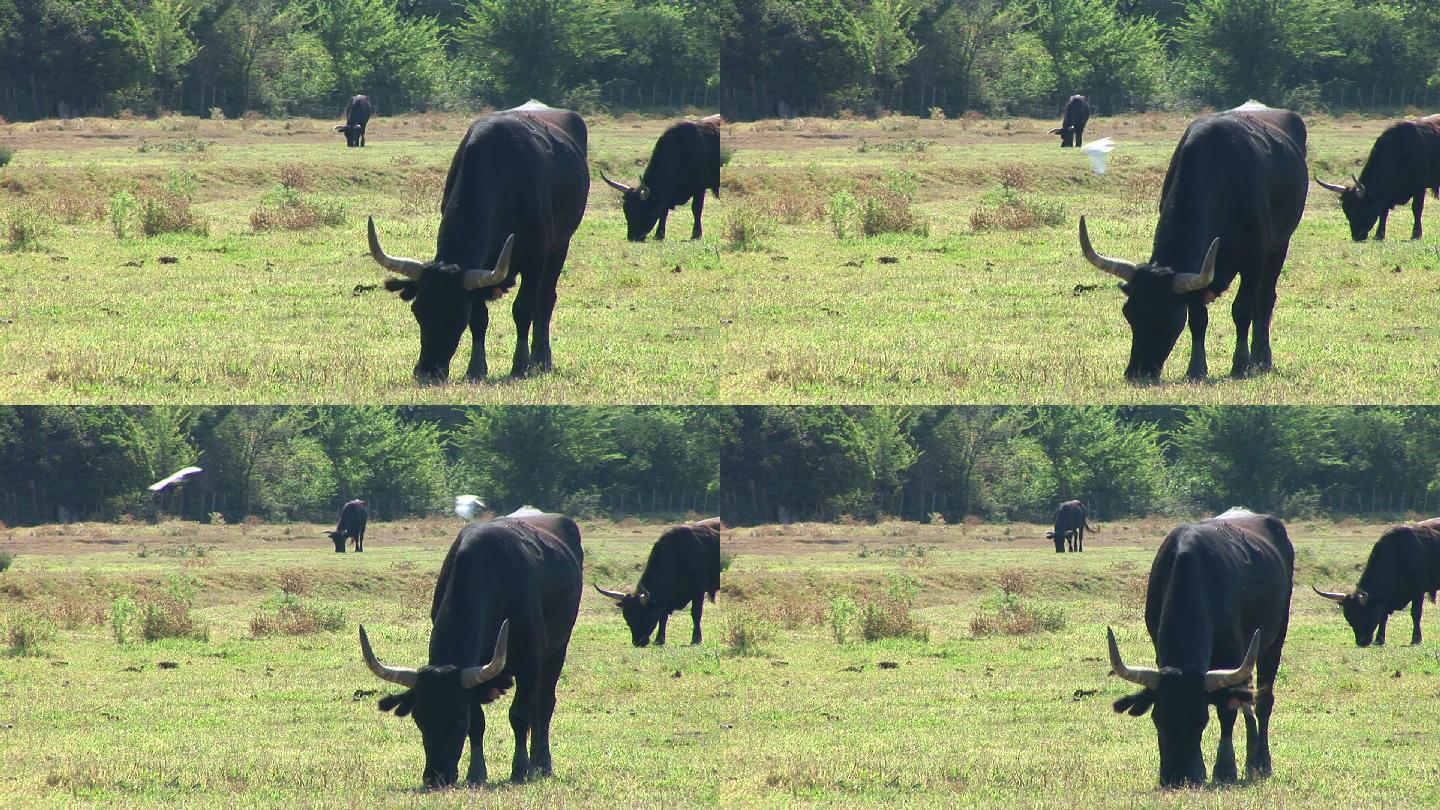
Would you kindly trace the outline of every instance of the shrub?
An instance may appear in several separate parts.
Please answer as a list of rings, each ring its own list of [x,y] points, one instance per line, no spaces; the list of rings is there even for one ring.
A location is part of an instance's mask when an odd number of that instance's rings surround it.
[[[54,639],[54,628],[34,614],[22,613],[11,617],[8,624],[6,636],[11,656],[29,656],[41,654],[40,646]]]
[[[126,596],[116,596],[112,601],[110,609],[110,623],[113,636],[117,644],[123,645],[129,642],[129,629],[134,622],[139,612],[139,607],[134,600]]]
[[[12,552],[6,551],[0,551],[0,572],[3,572],[9,569],[13,564],[16,555]]]
[[[191,232],[201,235],[208,235],[208,225],[192,211],[190,198],[167,189],[142,196],[140,201],[141,209],[141,230],[148,238],[163,234]]]
[[[303,635],[326,631],[333,632],[343,629],[346,624],[343,612],[337,608],[331,608],[305,603],[291,592],[281,591],[278,608],[272,613],[261,612],[252,617],[250,627],[252,635],[258,637],[273,635]]]
[[[1062,224],[1066,218],[1065,208],[1062,204],[1024,193],[1011,186],[1001,186],[997,191],[987,196],[988,204],[983,204],[972,213],[970,221],[973,231],[997,230],[1023,230],[1040,227],[1052,227]]]
[[[43,239],[53,234],[55,229],[54,223],[51,219],[40,212],[32,209],[16,209],[7,216],[7,236],[13,250],[39,250]]]
[[[723,167],[729,164],[733,158],[735,150],[729,147],[722,147],[720,151],[720,161],[719,165]]]
[[[914,602],[920,587],[919,581],[909,575],[895,575],[892,579],[883,596],[866,602],[860,610],[861,637],[868,642],[889,638],[912,638],[920,640],[929,640],[929,629],[918,621],[912,614]]]
[[[1044,631],[1058,631],[1065,627],[1065,617],[1059,609],[1025,604],[1016,593],[1006,592],[1001,595],[998,606],[994,611],[981,612],[971,619],[970,628],[972,635],[977,637],[993,635],[1024,635]]]
[[[762,654],[761,647],[774,638],[773,628],[754,611],[740,611],[731,616],[727,627],[726,645],[730,653],[737,656],[753,656]]]
[[[122,190],[115,193],[110,200],[108,213],[112,229],[117,239],[126,239],[131,232],[131,228],[137,220],[140,206],[136,196],[130,192]]]
[[[296,187],[282,184],[274,189],[251,215],[250,220],[252,231],[285,230],[296,231],[343,224],[345,220],[345,208],[342,202],[302,195]]]
[[[727,218],[726,238],[733,247],[742,250],[758,249],[763,240],[775,234],[776,228],[775,221],[766,213],[756,208],[747,206],[737,206],[730,211]]]
[[[191,613],[191,606],[170,598],[159,598],[144,605],[142,621],[142,636],[148,643],[167,638],[190,638],[198,640],[209,640],[209,628],[195,620]]]
[[[719,556],[719,571],[723,573],[729,569],[733,563],[735,556],[733,552],[722,551]]]
[[[918,235],[929,235],[929,225],[912,210],[912,199],[910,195],[897,192],[893,189],[883,189],[875,192],[864,199],[861,215],[861,224],[864,234],[871,237],[887,233],[912,233]]]
[[[844,644],[847,640],[849,629],[859,612],[859,607],[855,601],[847,596],[839,595],[832,598],[827,617],[832,634],[837,644]]]
[[[310,190],[313,180],[313,176],[309,168],[303,164],[297,163],[285,163],[279,169],[279,182],[282,187],[291,189]]]
[[[859,209],[859,203],[852,193],[843,190],[832,193],[827,209],[827,214],[833,231],[837,239],[846,239],[851,233],[851,227],[858,215]]]
[[[311,591],[312,584],[310,574],[305,571],[297,569],[292,569],[279,572],[278,583],[281,593],[296,596],[307,596]]]
[[[4,146],[0,146],[0,167],[3,167],[12,162],[17,151],[11,147]]]

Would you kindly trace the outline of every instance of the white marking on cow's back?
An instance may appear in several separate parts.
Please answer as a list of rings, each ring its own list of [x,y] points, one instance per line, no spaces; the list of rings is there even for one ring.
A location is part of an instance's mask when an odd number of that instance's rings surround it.
[[[1270,109],[1267,104],[1251,99],[1230,111],[1236,112],[1247,111],[1266,110]]]
[[[1232,506],[1225,512],[1216,516],[1217,518],[1238,517],[1254,516],[1256,513],[1243,506]]]
[[[516,111],[547,110],[555,109],[542,102],[531,98],[530,100],[512,110]]]
[[[514,511],[507,517],[519,517],[540,516],[545,514],[543,511],[529,505],[525,505]]]

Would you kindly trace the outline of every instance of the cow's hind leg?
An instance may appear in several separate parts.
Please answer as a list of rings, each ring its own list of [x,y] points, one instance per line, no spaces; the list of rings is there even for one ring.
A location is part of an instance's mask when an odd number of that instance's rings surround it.
[[[657,645],[664,645],[666,642],[666,633],[669,614],[668,611],[662,613],[658,623],[656,632],[653,643]]]
[[[1083,129],[1077,129],[1075,133],[1075,137],[1074,144],[1075,147],[1083,147]]]
[[[662,208],[659,216],[654,235],[654,240],[665,240],[667,220],[669,211],[668,208]]]
[[[472,307],[469,326],[472,338],[472,348],[466,374],[467,379],[471,381],[483,380],[487,376],[488,370],[485,347],[485,339],[488,328],[488,304],[483,301],[476,301]]]
[[[1233,783],[1238,779],[1234,747],[1233,732],[1238,710],[1226,707],[1217,707],[1217,712],[1221,733],[1212,775],[1213,782],[1221,783]]]
[[[1412,206],[1414,221],[1412,229],[1412,240],[1419,240],[1422,236],[1422,217],[1424,206],[1424,195],[1425,191],[1422,187],[1414,196]]]
[[[510,779],[511,783],[523,783],[529,778],[531,762],[527,748],[529,741],[529,735],[534,723],[537,705],[537,686],[535,677],[522,677],[517,674],[515,696],[509,711],[509,718],[513,733],[515,745]]]
[[[545,268],[545,283],[536,293],[536,298],[534,321],[534,334],[530,365],[531,369],[548,372],[553,369],[553,360],[550,339],[551,322],[558,295],[557,291],[558,281],[568,254],[568,242],[563,247],[551,255]]]
[[[1387,207],[1382,209],[1379,215],[1376,232],[1373,238],[1378,241],[1386,239],[1386,233],[1389,208]]]
[[[1255,294],[1255,308],[1253,314],[1253,332],[1250,365],[1251,369],[1262,371],[1270,371],[1274,365],[1270,341],[1270,334],[1277,297],[1278,280],[1288,254],[1288,242],[1283,246],[1265,258],[1263,282]]]
[[[1238,378],[1246,376],[1252,366],[1253,360],[1249,345],[1251,325],[1256,316],[1258,296],[1257,287],[1261,281],[1258,277],[1260,273],[1258,267],[1242,275],[1240,286],[1231,308],[1232,319],[1236,327],[1236,343],[1232,363],[1231,376]]]
[[[470,745],[470,762],[466,777],[466,782],[472,784],[484,784],[488,777],[484,754],[483,743],[486,721],[483,708],[476,705],[471,713],[470,725],[468,733]]]
[[[1268,728],[1275,701],[1273,691],[1274,681],[1279,665],[1280,653],[1284,640],[1283,636],[1274,642],[1258,662],[1256,683],[1258,687],[1252,716],[1246,716],[1247,740],[1246,760],[1247,764],[1247,776],[1252,779],[1267,777],[1272,773],[1272,762],[1268,742]]]
[[[1083,552],[1083,538],[1085,530],[1082,524],[1076,531],[1077,543],[1076,551]]]
[[[542,670],[540,682],[535,699],[535,714],[533,726],[533,738],[531,746],[531,774],[537,776],[549,776],[553,774],[553,763],[551,754],[549,737],[551,722],[556,704],[556,690],[559,677],[565,661],[565,654],[561,652],[547,660]]]
[[[692,601],[691,609],[693,626],[691,645],[699,645],[702,643],[702,631],[701,627],[702,621],[704,598],[704,591],[696,593]]]
[[[537,277],[540,273],[527,273],[521,278],[520,287],[512,307],[512,317],[516,327],[516,343],[512,361],[511,377],[518,378],[526,376],[531,366],[532,358],[530,346],[530,334],[535,315],[538,287],[544,283]]]
[[[1386,632],[1388,621],[1388,612],[1382,614],[1377,627],[1374,644],[1378,646],[1383,646],[1386,641]]]
[[[1413,597],[1411,610],[1413,626],[1411,644],[1418,645],[1422,643],[1422,637],[1421,622],[1425,595],[1423,591]]]
[[[694,196],[692,203],[692,211],[694,218],[691,240],[698,240],[702,238],[702,217],[706,190],[701,189],[699,193]]]
[[[1186,374],[1187,378],[1193,381],[1204,380],[1208,375],[1208,366],[1205,345],[1205,338],[1208,325],[1208,308],[1202,303],[1192,303],[1188,309],[1188,326],[1192,340],[1192,346],[1190,358]]]

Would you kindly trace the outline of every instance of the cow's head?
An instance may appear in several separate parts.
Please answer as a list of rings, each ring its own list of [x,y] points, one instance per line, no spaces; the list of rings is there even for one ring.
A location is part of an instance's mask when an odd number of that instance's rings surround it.
[[[331,539],[334,544],[336,553],[345,553],[346,549],[347,534],[340,531],[328,531],[324,533]]]
[[[1360,242],[1366,239],[1385,208],[1385,202],[1379,194],[1373,194],[1356,178],[1352,174],[1353,186],[1328,183],[1315,177],[1315,181],[1324,188],[1339,194],[1343,213],[1348,221],[1353,241]]]
[[[1050,130],[1049,134],[1061,136],[1061,147],[1073,147],[1075,130],[1073,127],[1062,127]]]
[[[1066,548],[1065,543],[1065,537],[1063,532],[1048,531],[1045,538],[1053,540],[1056,553],[1064,553]]]
[[[1125,373],[1126,379],[1136,383],[1159,380],[1163,366],[1185,326],[1191,294],[1205,289],[1213,282],[1219,238],[1212,241],[1203,259],[1200,273],[1177,272],[1172,268],[1148,263],[1140,265],[1098,254],[1090,243],[1085,218],[1081,216],[1079,230],[1080,245],[1085,258],[1097,268],[1122,280],[1120,288],[1127,298],[1122,311],[1132,331],[1132,345]]]
[[[1143,691],[1119,699],[1113,705],[1114,710],[1139,717],[1153,707],[1152,719],[1157,730],[1160,758],[1160,783],[1163,788],[1172,788],[1205,783],[1205,769],[1201,746],[1203,731],[1208,723],[1210,706],[1251,712],[1256,693],[1248,684],[1258,656],[1260,633],[1256,630],[1240,667],[1232,670],[1212,670],[1202,673],[1188,673],[1172,667],[1163,668],[1129,667],[1123,662],[1112,630],[1107,627],[1107,638],[1112,671],[1116,676],[1144,687]]]
[[[642,584],[634,593],[607,590],[597,585],[593,586],[603,595],[615,601],[631,632],[633,645],[637,647],[646,647],[664,612],[664,608]]]
[[[1369,647],[1373,641],[1376,630],[1386,612],[1381,600],[1371,598],[1366,591],[1358,589],[1353,593],[1349,594],[1322,591],[1312,585],[1312,589],[1319,595],[1338,604],[1347,623],[1353,630],[1357,647]]]
[[[493,701],[513,684],[513,677],[502,674],[505,668],[508,650],[509,621],[505,620],[500,626],[491,660],[484,665],[468,667],[444,666],[427,666],[417,669],[383,665],[374,655],[364,628],[360,627],[360,642],[366,666],[380,679],[406,687],[406,691],[382,698],[378,703],[380,711],[393,711],[398,716],[411,716],[421,732],[426,761],[422,777],[426,787],[435,788],[456,784],[458,776],[458,766],[470,724],[471,711],[477,705]]]
[[[335,125],[334,131],[345,134],[347,142],[347,146],[352,147],[358,146],[364,127],[357,124],[351,124],[347,125]]]
[[[471,292],[495,287],[505,281],[509,271],[514,239],[513,233],[506,239],[492,270],[470,269],[438,262],[422,262],[410,258],[389,256],[381,249],[372,216],[368,224],[368,237],[371,256],[384,268],[405,278],[390,278],[385,281],[385,288],[411,303],[411,309],[420,329],[421,349],[414,371],[415,378],[423,383],[443,382],[448,379],[450,362],[469,323],[474,298]]]
[[[634,242],[643,242],[658,222],[661,212],[659,201],[652,198],[651,190],[643,181],[634,188],[609,179],[602,171],[602,179],[611,187],[622,193],[622,207],[627,223],[627,240]]]

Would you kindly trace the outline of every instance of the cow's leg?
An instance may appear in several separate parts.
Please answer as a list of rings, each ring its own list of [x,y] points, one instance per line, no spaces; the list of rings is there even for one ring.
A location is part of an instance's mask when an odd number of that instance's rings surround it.
[[[1377,227],[1374,238],[1376,240],[1384,240],[1386,236],[1386,230],[1389,210],[1388,206],[1381,209],[1378,220]]]
[[[1279,665],[1280,651],[1284,641],[1283,636],[1273,643],[1267,652],[1260,657],[1256,682],[1258,688],[1254,706],[1254,717],[1246,717],[1247,739],[1246,759],[1247,763],[1247,776],[1251,778],[1268,777],[1272,771],[1272,762],[1268,742],[1268,728],[1275,701],[1273,691],[1274,681]]]
[[[1386,639],[1386,631],[1389,613],[1387,612],[1381,614],[1377,628],[1374,644],[1378,646],[1384,646]]]
[[[513,733],[515,745],[510,779],[511,783],[523,783],[529,776],[531,763],[527,748],[531,729],[534,721],[536,702],[536,680],[533,676],[525,677],[517,674],[515,695],[509,711],[509,718]]]
[[[483,740],[486,722],[483,707],[477,706],[472,709],[468,735],[470,744],[470,762],[465,781],[470,784],[484,784],[488,777],[483,748]]]
[[[1422,236],[1422,217],[1424,206],[1424,199],[1425,189],[1421,188],[1414,196],[1412,205],[1412,209],[1414,216],[1414,223],[1412,229],[1412,240],[1419,240]]]
[[[530,368],[541,371],[550,371],[554,367],[550,342],[550,332],[551,322],[558,295],[557,290],[558,281],[568,254],[568,242],[565,246],[553,253],[547,262],[545,269],[543,286],[535,292],[536,298],[533,320],[534,332]]]
[[[1076,529],[1077,541],[1077,551],[1083,552],[1083,547],[1084,525]]]
[[[484,301],[476,301],[471,309],[469,326],[472,339],[472,346],[470,359],[467,367],[466,378],[471,381],[483,380],[487,376],[488,370],[485,347],[485,340],[488,327],[488,304]]]
[[[540,776],[549,776],[553,774],[553,763],[550,748],[549,732],[556,703],[556,688],[565,660],[565,653],[561,652],[547,660],[542,670],[540,682],[537,692],[531,751],[531,773]]]
[[[364,527],[362,526],[359,533],[357,541],[359,547],[363,552]]]
[[[1242,275],[1240,286],[1231,307],[1232,318],[1236,327],[1236,343],[1232,363],[1231,376],[1238,378],[1246,376],[1252,364],[1252,357],[1248,346],[1251,326],[1255,316],[1257,294],[1258,272],[1253,271]]]
[[[511,376],[515,378],[524,377],[531,367],[530,332],[534,319],[537,285],[543,282],[539,279],[534,277],[540,274],[527,272],[521,279],[519,290],[512,306],[512,315],[516,328],[516,344],[512,362]]]
[[[664,240],[666,235],[666,228],[669,208],[662,208],[659,217],[654,235],[654,240]]]
[[[1074,147],[1083,147],[1083,129],[1077,129],[1075,133]]]
[[[1270,341],[1270,333],[1277,296],[1278,279],[1288,254],[1288,242],[1265,259],[1263,281],[1260,287],[1255,293],[1255,308],[1253,314],[1253,330],[1250,368],[1261,371],[1269,371],[1274,366]]]
[[[1188,313],[1188,326],[1192,340],[1192,346],[1190,359],[1186,374],[1187,378],[1191,380],[1204,380],[1208,375],[1208,366],[1205,345],[1205,338],[1208,325],[1208,309],[1203,302],[1189,304]]]
[[[693,199],[692,204],[692,211],[694,218],[691,240],[698,240],[702,238],[702,217],[706,190],[702,189]]]
[[[702,643],[702,632],[701,627],[703,611],[704,595],[704,591],[696,593],[692,601],[691,609],[693,626],[691,645],[699,645]]]
[[[1421,621],[1423,612],[1424,592],[1416,594],[1412,602],[1411,612],[1413,625],[1411,645],[1418,645],[1422,643]]]
[[[654,639],[654,644],[659,645],[664,645],[666,641],[666,633],[669,614],[668,610],[661,614]]]
[[[1222,706],[1217,708],[1217,712],[1221,733],[1212,775],[1213,782],[1222,783],[1233,783],[1238,779],[1234,747],[1233,734],[1235,721],[1238,714],[1237,710]]]

